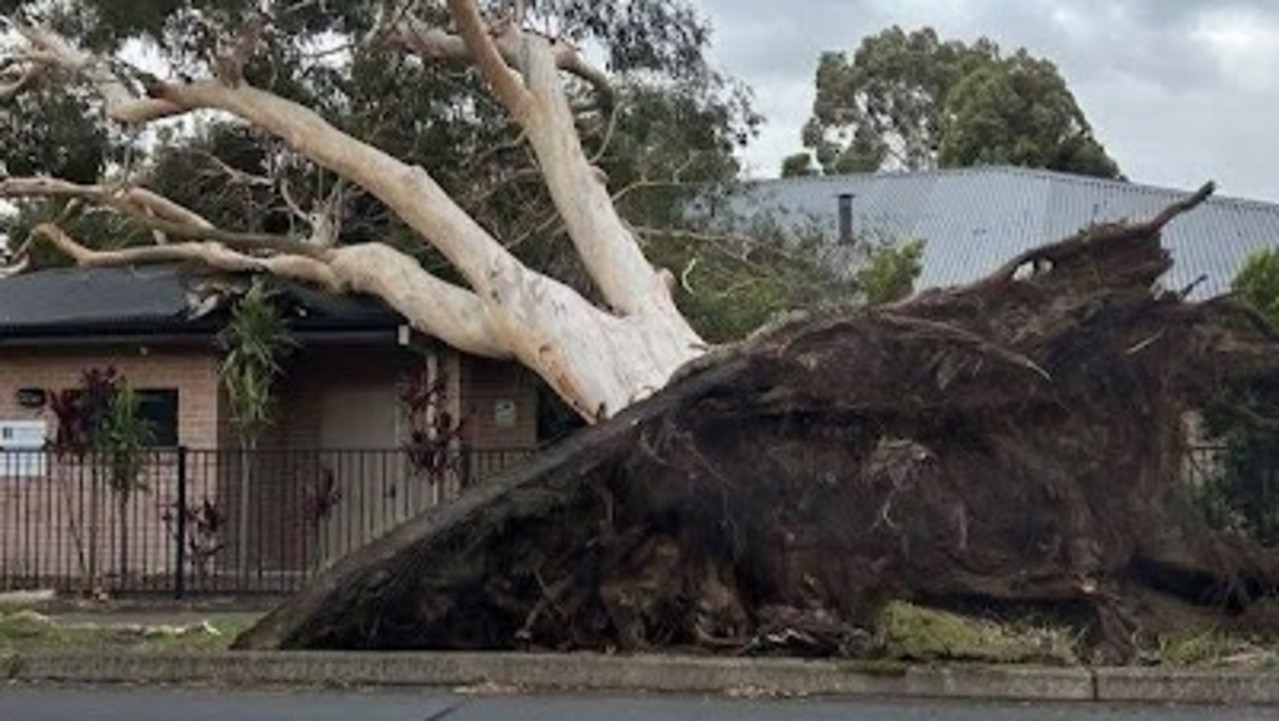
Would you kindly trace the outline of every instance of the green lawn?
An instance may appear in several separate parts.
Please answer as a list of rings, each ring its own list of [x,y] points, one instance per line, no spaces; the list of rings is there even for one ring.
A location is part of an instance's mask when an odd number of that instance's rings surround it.
[[[254,622],[261,614],[233,613],[212,613],[198,621],[183,620],[178,624],[168,623],[162,618],[139,620],[115,618],[105,614],[100,617],[77,616],[73,617],[46,616],[29,610],[0,613],[0,654],[19,652],[60,651],[100,652],[104,650],[151,651],[213,651],[225,649],[236,636]]]

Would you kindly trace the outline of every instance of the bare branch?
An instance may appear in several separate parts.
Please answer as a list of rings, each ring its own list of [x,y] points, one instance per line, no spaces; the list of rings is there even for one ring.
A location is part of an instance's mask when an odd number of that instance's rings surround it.
[[[430,275],[411,258],[379,242],[334,249],[325,259],[289,254],[251,256],[230,249],[220,243],[207,241],[97,251],[80,244],[52,222],[33,227],[15,263],[0,269],[0,278],[16,275],[29,267],[30,248],[36,240],[45,240],[83,267],[108,267],[190,261],[228,272],[261,272],[313,284],[335,293],[354,291],[370,293],[384,300],[407,318],[421,331],[439,338],[458,349],[484,357],[509,358],[511,354],[494,329],[477,295]]]
[[[250,186],[261,186],[272,187],[276,184],[272,178],[248,172],[231,166],[215,154],[205,150],[197,150],[196,152],[218,167],[223,174],[227,175],[231,183]]]
[[[157,218],[173,222],[187,224],[199,229],[214,229],[213,224],[197,213],[153,191],[142,187],[132,186],[122,190],[117,194],[122,200],[133,205]],[[5,183],[0,182],[0,187]]]
[[[95,87],[104,100],[108,117],[126,125],[141,124],[162,118],[185,113],[187,109],[164,100],[136,96],[109,67],[99,59],[73,47],[58,34],[42,28],[16,26],[15,29],[34,47],[30,57],[37,57],[47,64],[54,64],[78,76],[91,85]]]
[[[219,229],[197,214],[149,190],[135,187],[116,189],[104,186],[79,185],[58,179],[40,177],[36,178],[10,178],[0,182],[0,198],[40,197],[60,197],[76,199],[96,205],[108,207],[131,217],[144,227],[173,236],[208,240],[243,249],[269,250],[322,259],[322,250],[291,238],[268,234],[240,233]]]
[[[483,76],[498,97],[513,115],[520,119],[528,110],[533,99],[514,74],[489,34],[474,0],[448,0],[448,7],[466,48],[473,57]]]
[[[30,264],[30,255],[25,253],[18,256],[16,261],[8,265],[0,266],[0,279],[14,276],[26,271]]]
[[[465,39],[437,28],[431,28],[415,18],[406,18],[382,30],[381,36],[402,49],[428,62],[449,59],[472,59],[472,54]],[[602,106],[610,109],[615,103],[615,93],[608,76],[600,69],[590,64],[577,49],[564,41],[548,39],[557,67],[590,84],[594,89]],[[507,66],[519,67],[521,62],[521,43],[515,33],[504,33],[495,37],[486,32],[485,36]]]
[[[324,263],[314,259],[290,255],[266,257],[253,257],[231,250],[217,242],[191,242],[159,246],[149,246],[109,250],[95,250],[80,244],[59,227],[50,223],[42,223],[33,228],[27,245],[37,239],[44,239],[79,265],[87,267],[103,267],[142,264],[155,264],[182,261],[196,261],[216,269],[234,272],[266,272],[323,286],[333,292],[341,292],[346,284]]]

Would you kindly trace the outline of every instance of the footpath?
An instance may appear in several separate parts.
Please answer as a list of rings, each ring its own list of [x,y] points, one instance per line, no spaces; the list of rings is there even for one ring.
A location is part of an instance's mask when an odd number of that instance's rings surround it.
[[[52,644],[0,643],[0,677],[11,683],[122,684],[174,684],[236,687],[445,688],[462,694],[572,692],[709,694],[742,697],[878,697],[1054,702],[1148,703],[1194,705],[1279,706],[1279,672],[1216,669],[1041,667],[973,664],[923,665],[855,661],[685,656],[466,652],[244,652],[223,650],[228,637],[193,650],[189,643],[163,643],[120,647],[71,634]],[[188,633],[229,634],[255,620],[258,611],[201,608],[169,609],[124,609],[111,613],[95,613],[71,607],[31,612],[32,621],[62,629],[90,627],[97,633],[136,633],[140,638],[159,633],[162,641]],[[229,619],[222,632],[209,618]]]

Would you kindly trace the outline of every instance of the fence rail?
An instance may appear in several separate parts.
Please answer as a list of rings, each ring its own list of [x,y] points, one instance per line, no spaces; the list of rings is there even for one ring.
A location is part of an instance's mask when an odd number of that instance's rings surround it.
[[[403,449],[215,450],[178,448],[148,451],[141,463],[130,466],[106,455],[0,450],[0,590],[51,588],[67,591],[103,590],[109,593],[222,594],[286,593],[296,589],[333,562],[426,508],[445,502],[463,488],[487,478],[530,455],[529,449],[471,450],[427,456]]]

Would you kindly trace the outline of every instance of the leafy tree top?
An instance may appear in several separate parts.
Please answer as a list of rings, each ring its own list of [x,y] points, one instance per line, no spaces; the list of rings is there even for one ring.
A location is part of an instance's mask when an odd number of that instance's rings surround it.
[[[1024,47],[1005,57],[995,42],[983,37],[971,43],[942,39],[930,26],[908,32],[896,25],[863,40],[851,56],[833,51],[821,54],[815,76],[816,94],[812,115],[803,128],[802,141],[808,151],[785,159],[782,170],[784,176],[818,173],[870,172],[888,168],[918,169],[1000,163],[1109,177],[1119,177],[1118,167],[1093,136],[1091,127],[1053,62],[1033,57]]]

